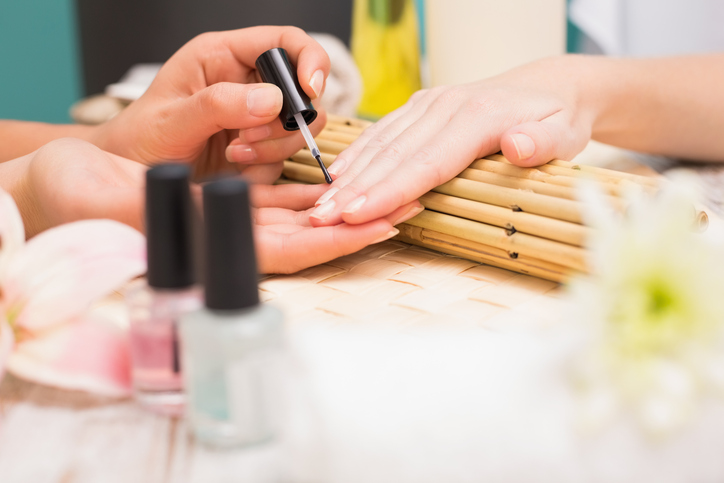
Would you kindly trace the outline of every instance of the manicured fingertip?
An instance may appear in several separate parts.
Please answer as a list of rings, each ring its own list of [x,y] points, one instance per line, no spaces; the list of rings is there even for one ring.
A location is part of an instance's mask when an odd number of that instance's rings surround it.
[[[226,150],[226,157],[229,162],[243,163],[246,162],[254,161],[257,156],[255,150],[251,146],[242,144],[237,144],[233,145],[229,145]]]
[[[333,187],[328,190],[315,202],[315,206],[319,206],[319,205],[323,204],[333,197],[339,190],[338,188],[334,187]]]
[[[320,69],[314,72],[310,78],[309,83],[310,87],[311,87],[315,94],[315,98],[319,98],[323,90],[324,84],[324,72]]]
[[[530,137],[525,134],[521,133],[516,133],[509,136],[517,153],[518,160],[523,161],[528,159],[532,157],[535,153],[536,147],[534,141]]]
[[[421,204],[417,203],[411,207],[405,212],[399,216],[393,221],[392,220],[392,225],[396,225],[402,223],[411,219],[426,209]]]
[[[382,242],[387,240],[399,234],[399,230],[395,228],[393,228],[384,235],[373,241],[371,244],[374,244]]]
[[[343,209],[342,214],[352,214],[358,211],[364,204],[367,200],[366,196],[363,195],[358,197],[352,201]]]
[[[333,211],[336,205],[335,200],[330,200],[320,205],[308,216],[322,222],[326,221],[329,216]]]
[[[249,91],[247,98],[247,109],[250,115],[257,117],[266,117],[278,115],[282,108],[283,100],[281,90],[276,86],[269,84],[263,84]]]

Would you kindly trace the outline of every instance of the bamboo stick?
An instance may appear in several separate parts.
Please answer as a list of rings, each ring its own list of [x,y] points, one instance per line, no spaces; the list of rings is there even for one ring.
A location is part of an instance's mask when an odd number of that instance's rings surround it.
[[[555,159],[547,163],[552,166],[563,167],[584,172],[588,172],[598,177],[609,178],[607,177],[618,178],[628,180],[636,183],[650,186],[654,188],[659,188],[660,184],[660,181],[654,178],[613,170],[582,164],[578,164],[567,161]]]
[[[400,232],[395,239],[412,244],[435,249],[442,252],[483,263],[561,283],[568,279],[574,272],[565,267],[558,266],[542,260],[538,260],[519,255],[513,259],[509,253],[497,248],[487,246],[483,244],[461,240],[446,234],[410,225],[404,223],[397,226]]]
[[[296,162],[311,166],[319,166],[317,160],[313,156],[309,150],[305,148],[292,155],[290,159]],[[333,163],[337,156],[326,153],[321,153],[320,156],[322,160],[326,167],[328,167]]]
[[[373,124],[373,122],[361,119],[355,118],[350,118],[329,113],[327,113],[327,124],[340,124],[357,128],[361,131]]]
[[[586,252],[581,248],[577,247],[518,232],[519,233],[508,234],[505,229],[445,214],[428,211],[424,211],[405,223],[447,234],[455,237],[479,243],[528,256],[533,258],[542,259],[580,271],[586,271]]]
[[[509,208],[518,211],[526,212],[580,224],[582,223],[582,210],[579,202],[551,197],[534,193],[496,186],[460,178],[455,178],[432,190],[440,193]]]
[[[296,162],[290,161],[284,161],[284,165],[282,173],[286,178],[305,183],[314,184],[319,184],[325,182],[323,173],[319,167],[314,167]]]
[[[584,246],[585,242],[590,234],[590,228],[573,223],[523,212],[517,212],[501,207],[433,192],[429,192],[421,197],[419,201],[428,209],[500,227],[513,232],[520,232],[545,238],[577,246]]]
[[[348,145],[355,141],[359,137],[359,133],[352,134],[325,129],[318,134],[316,139],[323,139],[336,142],[343,143]]]
[[[329,154],[337,155],[347,148],[348,144],[330,140],[322,138],[315,138],[320,151]]]
[[[481,170],[473,169],[468,168],[461,172],[458,177],[495,185],[514,189],[527,190],[540,194],[571,200],[576,200],[576,194],[574,189],[567,187],[547,184],[536,180],[514,177]]]

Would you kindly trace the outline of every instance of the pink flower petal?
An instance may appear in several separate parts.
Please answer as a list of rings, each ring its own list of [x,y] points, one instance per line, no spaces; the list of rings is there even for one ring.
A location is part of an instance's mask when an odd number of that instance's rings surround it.
[[[17,326],[33,331],[68,321],[82,314],[93,301],[117,288],[127,281],[146,271],[144,235],[127,226],[111,220],[86,220],[63,225],[46,231],[28,241],[25,247],[10,260],[0,286],[4,292],[6,310],[18,317],[13,321]]]
[[[23,245],[25,241],[24,228],[21,216],[13,199],[8,193],[0,189],[0,277],[1,277],[7,264],[10,259]]]
[[[14,345],[14,336],[12,330],[4,318],[2,314],[0,314],[0,381],[4,374],[6,362]]]
[[[47,329],[38,336],[18,343],[8,362],[8,370],[17,376],[35,382],[65,389],[80,390],[112,397],[120,397],[129,395],[131,391],[130,374],[130,359],[127,333],[121,325],[114,322],[112,314],[99,310],[93,310],[80,319],[73,322]]]

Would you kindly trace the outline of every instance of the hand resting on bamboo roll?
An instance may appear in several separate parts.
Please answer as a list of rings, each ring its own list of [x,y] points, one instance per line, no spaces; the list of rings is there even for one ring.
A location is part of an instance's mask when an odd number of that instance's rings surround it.
[[[519,166],[538,166],[554,158],[571,159],[592,139],[633,150],[701,161],[724,161],[724,89],[724,54],[651,59],[618,59],[573,55],[541,60],[515,69],[496,77],[464,85],[441,87],[418,92],[403,106],[370,127],[346,149],[341,151],[329,170],[335,180],[310,217],[314,226],[327,226],[342,222],[363,223],[386,215],[463,172],[476,159],[501,151],[510,162]]]

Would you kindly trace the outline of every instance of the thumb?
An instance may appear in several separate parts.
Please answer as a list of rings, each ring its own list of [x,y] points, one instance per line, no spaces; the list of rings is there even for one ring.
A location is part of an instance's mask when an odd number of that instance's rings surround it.
[[[224,129],[245,129],[266,124],[274,120],[280,113],[283,101],[280,89],[273,84],[244,84],[221,82],[207,87],[187,98],[175,105],[175,111],[169,116],[177,127],[179,134],[186,137],[202,136],[206,138]]]
[[[500,145],[504,156],[513,164],[524,167],[538,166],[557,158],[570,160],[584,148],[590,139],[590,131],[570,124],[565,116],[561,116],[557,114],[541,121],[529,122],[511,128],[502,135]]]

